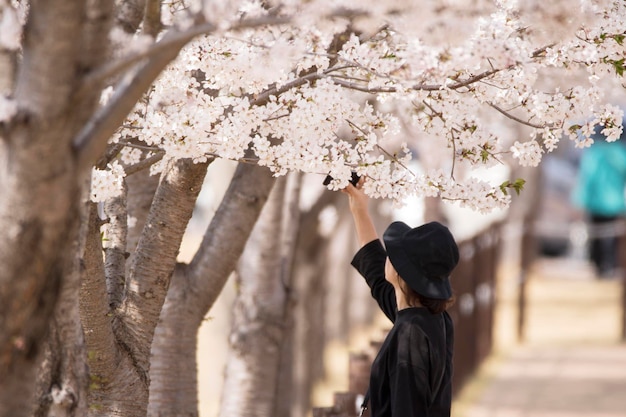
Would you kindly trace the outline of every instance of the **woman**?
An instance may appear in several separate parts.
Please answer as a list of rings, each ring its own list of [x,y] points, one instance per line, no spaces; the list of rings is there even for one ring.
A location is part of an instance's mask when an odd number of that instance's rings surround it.
[[[363,184],[362,179],[356,187],[350,184],[342,191],[349,195],[350,207],[361,247],[351,263],[365,279],[383,312],[394,324],[372,365],[369,388],[371,417],[450,417],[453,338],[453,323],[445,309],[454,301],[449,280],[450,274],[458,262],[459,256],[457,245],[447,228],[435,221],[413,229],[401,222],[394,222],[385,231],[383,237],[385,248],[381,244],[368,210],[368,198],[361,189]]]

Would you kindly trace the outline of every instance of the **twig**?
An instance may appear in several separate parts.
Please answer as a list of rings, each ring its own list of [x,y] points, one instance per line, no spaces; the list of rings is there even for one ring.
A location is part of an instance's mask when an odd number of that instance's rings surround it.
[[[395,87],[385,87],[371,88],[353,83],[347,82],[338,78],[333,76],[331,78],[335,84],[339,85],[343,87],[358,91],[369,93],[393,93],[398,91]]]
[[[375,144],[377,148],[384,153],[389,157],[396,163],[401,166],[411,174],[415,177],[417,177],[417,175],[409,168],[394,155],[389,152],[381,146],[379,144]],[[363,135],[367,136],[367,132],[366,132],[360,127],[351,121],[347,119],[346,118],[346,122],[351,126],[355,128],[360,131]]]
[[[526,121],[515,116],[511,114],[505,110],[494,104],[490,102],[486,103],[491,107],[510,119],[515,121],[521,124],[538,129],[549,128],[552,126],[550,125],[538,125],[528,121]]]
[[[454,175],[455,168],[456,162],[456,146],[454,134],[454,129],[451,129],[450,131],[452,142],[452,148],[453,152],[452,165],[450,175],[451,179],[456,182]]]
[[[127,176],[143,170],[151,166],[161,160],[165,155],[165,151],[159,151],[153,155],[137,163],[125,168],[125,172]]]

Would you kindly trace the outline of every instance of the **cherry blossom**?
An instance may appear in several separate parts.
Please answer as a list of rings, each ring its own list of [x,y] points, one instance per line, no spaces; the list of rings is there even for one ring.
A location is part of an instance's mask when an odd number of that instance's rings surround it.
[[[155,174],[172,159],[189,158],[199,162],[214,156],[268,167],[278,176],[293,170],[334,177],[328,188],[343,188],[354,170],[370,179],[365,189],[371,196],[399,201],[411,196],[437,196],[482,211],[508,206],[510,197],[500,184],[491,184],[472,175],[472,167],[486,168],[511,163],[537,167],[545,153],[552,152],[562,140],[574,140],[577,146],[589,146],[596,124],[611,141],[621,136],[623,111],[606,97],[612,88],[621,88],[625,54],[626,4],[618,0],[542,1],[486,0],[361,2],[355,10],[353,2],[321,0],[286,1],[193,2],[188,9],[173,1],[166,15],[173,25],[184,29],[194,25],[190,17],[196,11],[219,28],[188,43],[111,140],[127,145],[119,160],[126,168],[156,154],[164,157],[151,168]],[[241,19],[282,18],[280,24],[234,29]],[[105,198],[105,176],[98,171],[92,198]],[[131,54],[149,48],[145,38],[135,39],[124,53]],[[415,158],[429,163],[423,173],[412,172],[409,162]],[[112,166],[116,173],[106,178],[116,182],[124,173]],[[432,143],[428,155],[421,143]]]

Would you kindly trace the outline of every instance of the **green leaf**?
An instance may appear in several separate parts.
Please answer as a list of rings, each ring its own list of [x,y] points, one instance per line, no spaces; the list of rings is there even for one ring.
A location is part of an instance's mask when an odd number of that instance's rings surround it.
[[[514,182],[508,181],[508,180],[503,182],[499,187],[502,192],[504,195],[508,195],[508,189],[513,189],[518,196],[523,189],[526,181],[521,178],[517,178]]]
[[[614,67],[616,72],[619,76],[623,76],[625,68],[624,65],[624,58],[623,58],[619,60],[615,60],[611,61],[611,62]]]
[[[513,184],[513,188],[515,191],[518,196],[523,189],[526,181],[524,179],[520,178],[517,178]]]
[[[570,133],[574,133],[578,130],[582,128],[582,126],[577,124],[573,124],[575,125],[571,125],[568,130],[569,130]]]
[[[502,183],[501,183],[499,187],[501,191],[504,195],[508,195],[508,191],[507,189],[510,185],[510,181],[507,180]]]

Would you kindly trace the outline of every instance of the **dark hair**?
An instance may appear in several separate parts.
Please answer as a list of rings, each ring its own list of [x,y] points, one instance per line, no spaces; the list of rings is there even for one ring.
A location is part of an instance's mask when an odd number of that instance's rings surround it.
[[[415,306],[420,304],[428,309],[431,314],[436,314],[441,313],[454,304],[455,300],[454,295],[447,299],[437,299],[426,297],[411,289],[401,277],[399,277],[400,288],[404,295],[409,306]]]

